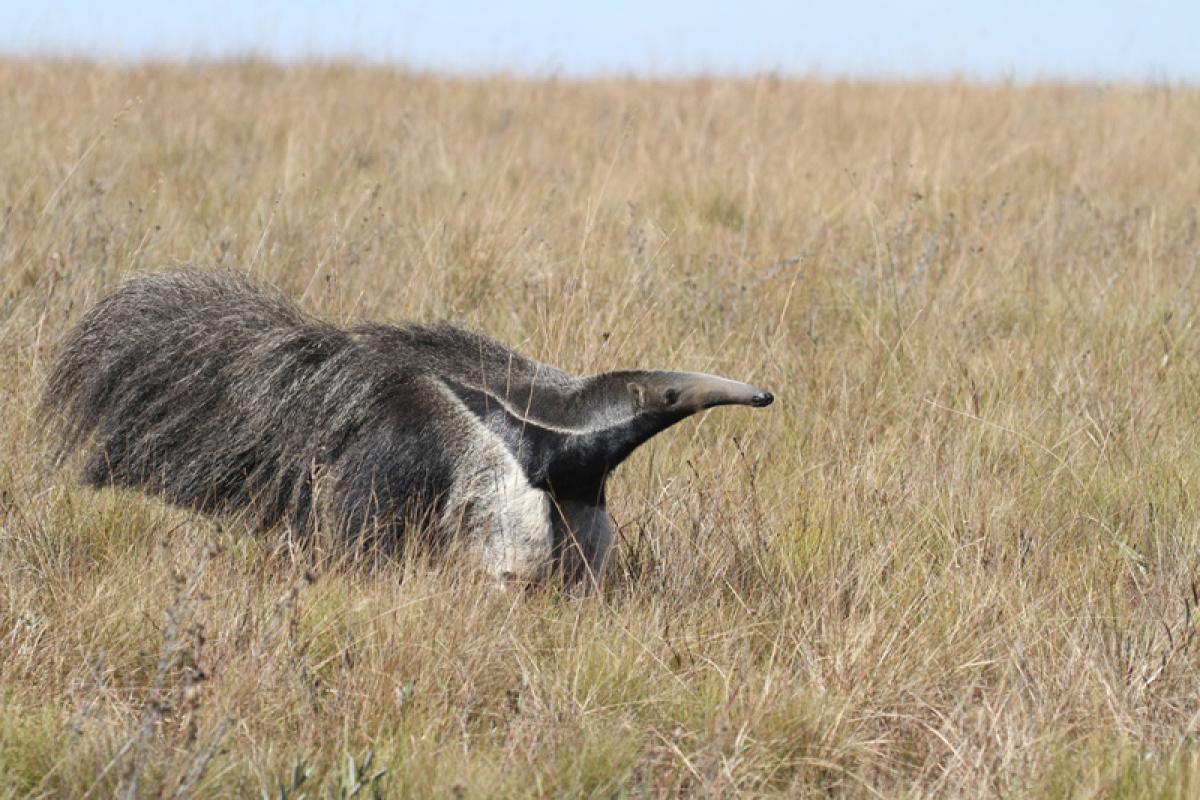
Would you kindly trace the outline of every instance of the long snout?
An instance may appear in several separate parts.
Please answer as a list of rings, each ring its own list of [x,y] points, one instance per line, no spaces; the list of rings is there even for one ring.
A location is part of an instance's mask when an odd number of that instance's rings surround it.
[[[685,388],[681,401],[690,406],[701,409],[722,405],[746,405],[756,407],[766,407],[774,401],[774,396],[771,392],[753,385],[717,376],[700,373],[688,373],[684,382]]]

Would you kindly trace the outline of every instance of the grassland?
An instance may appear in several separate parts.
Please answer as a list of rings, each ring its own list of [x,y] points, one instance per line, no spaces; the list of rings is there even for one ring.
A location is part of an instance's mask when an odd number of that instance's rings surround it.
[[[1199,792],[1200,425],[1200,92],[1168,87],[886,85],[769,79],[667,83],[456,80],[345,66],[279,67],[255,63],[118,69],[72,62],[0,61],[0,750],[0,796],[338,796],[363,783],[386,796],[1188,797]],[[709,370],[772,388],[780,400],[764,412],[720,409],[663,434],[620,470],[609,492],[622,543],[613,581],[596,597],[497,594],[457,565],[416,562],[364,570],[325,545],[296,552],[278,535],[251,536],[236,520],[210,521],[130,493],[84,491],[56,464],[35,420],[36,400],[58,337],[87,306],[131,272],[182,263],[239,266],[283,288],[329,319],[454,319],[486,330],[545,360],[579,372],[635,366]]]

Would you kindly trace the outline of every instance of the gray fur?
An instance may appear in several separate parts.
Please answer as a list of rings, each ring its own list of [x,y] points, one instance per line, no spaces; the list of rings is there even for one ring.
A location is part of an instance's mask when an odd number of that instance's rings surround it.
[[[96,305],[67,337],[48,381],[42,404],[61,437],[62,454],[85,447],[82,481],[90,486],[122,486],[155,493],[174,503],[210,513],[245,513],[258,528],[284,524],[304,534],[319,524],[396,551],[406,530],[429,530],[441,541],[462,540],[497,575],[531,580],[548,572],[557,551],[561,568],[573,577],[602,572],[613,537],[603,495],[607,476],[639,443],[698,410],[720,404],[767,405],[771,394],[737,382],[697,373],[617,372],[579,378],[526,357],[487,336],[449,325],[364,325],[343,329],[307,315],[277,293],[233,272],[183,269],[136,277]]]

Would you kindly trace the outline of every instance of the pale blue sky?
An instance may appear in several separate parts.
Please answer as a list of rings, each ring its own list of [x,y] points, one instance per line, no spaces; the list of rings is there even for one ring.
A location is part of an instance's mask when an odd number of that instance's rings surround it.
[[[1125,2],[1069,0],[982,2],[828,0],[790,3],[749,0],[722,3],[638,0],[580,3],[547,0],[414,2],[217,1],[177,0],[0,0],[0,53],[79,54],[112,58],[221,56],[255,54],[288,60],[310,56],[358,58],[468,73],[500,70],[577,76],[602,73],[675,75],[698,73],[743,74],[764,71],[879,77],[1047,78],[1200,82],[1200,0]]]

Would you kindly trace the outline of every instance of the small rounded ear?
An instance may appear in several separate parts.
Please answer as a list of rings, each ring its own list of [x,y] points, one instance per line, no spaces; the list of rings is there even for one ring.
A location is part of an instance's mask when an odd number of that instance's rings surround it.
[[[645,390],[643,386],[634,382],[629,382],[627,386],[634,409],[639,410],[644,407],[645,399]]]

